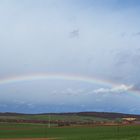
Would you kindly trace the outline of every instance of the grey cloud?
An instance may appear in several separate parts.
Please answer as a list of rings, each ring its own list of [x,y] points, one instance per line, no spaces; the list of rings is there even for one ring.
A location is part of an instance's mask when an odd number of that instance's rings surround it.
[[[79,29],[74,29],[74,30],[70,32],[69,36],[71,37],[69,38],[76,38],[77,37],[78,39],[79,35]]]
[[[136,86],[139,82],[139,78],[137,77],[139,77],[137,73],[139,73],[140,68],[139,67],[140,63],[139,58],[140,60],[140,56],[139,47],[137,47],[133,46],[133,47],[125,49],[123,49],[119,52],[114,55],[116,55],[115,64],[114,62],[114,67],[116,67],[116,70],[114,70],[114,76],[119,78],[116,78],[117,81],[121,81],[127,84],[132,84]]]
[[[140,36],[140,32],[136,32],[131,35],[134,36],[137,37],[135,36]]]

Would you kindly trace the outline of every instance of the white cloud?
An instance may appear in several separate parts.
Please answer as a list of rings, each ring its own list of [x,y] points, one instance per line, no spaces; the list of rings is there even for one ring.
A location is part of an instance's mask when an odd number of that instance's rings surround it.
[[[61,94],[66,95],[70,96],[69,95],[73,96],[77,96],[82,94],[84,91],[83,89],[76,89],[68,88],[66,89],[60,92],[62,93]]]
[[[95,93],[120,93],[128,91],[132,89],[133,87],[133,85],[128,85],[130,86],[125,85],[121,85],[116,87],[110,88],[100,88],[93,91]]]

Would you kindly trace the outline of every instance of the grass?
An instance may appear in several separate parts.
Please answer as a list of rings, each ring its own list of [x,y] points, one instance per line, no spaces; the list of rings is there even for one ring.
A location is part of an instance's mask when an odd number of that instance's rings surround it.
[[[0,138],[41,138],[46,137],[53,138],[57,138],[61,140],[140,140],[140,126],[113,126],[107,127],[108,126],[89,127],[80,127],[54,128],[48,128],[48,126],[43,124],[24,124],[6,123],[0,123]]]

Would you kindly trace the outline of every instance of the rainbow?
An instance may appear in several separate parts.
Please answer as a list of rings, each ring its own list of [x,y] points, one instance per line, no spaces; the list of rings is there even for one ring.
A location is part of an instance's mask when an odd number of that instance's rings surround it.
[[[64,74],[47,73],[34,73],[36,74],[31,74],[19,76],[14,76],[2,78],[0,78],[0,85],[7,84],[22,82],[28,81],[47,80],[51,80],[49,79],[54,80],[52,79],[57,80],[63,80],[76,81],[88,83],[93,84],[97,84],[111,86],[117,86],[119,85],[111,81],[107,80],[100,79],[95,77],[91,77],[78,75]]]
[[[87,76],[75,75],[70,74],[52,73],[33,73],[35,74],[30,74],[24,75],[14,76],[2,78],[0,78],[0,85],[11,84],[16,83],[29,81],[46,80],[63,80],[76,81],[83,82],[87,83],[92,84],[104,85],[110,87],[115,87],[120,86],[123,84],[116,83],[112,81],[108,80],[100,79],[94,76],[95,77],[90,76],[92,77]],[[140,91],[138,90],[130,89],[129,91],[137,93],[140,93]]]

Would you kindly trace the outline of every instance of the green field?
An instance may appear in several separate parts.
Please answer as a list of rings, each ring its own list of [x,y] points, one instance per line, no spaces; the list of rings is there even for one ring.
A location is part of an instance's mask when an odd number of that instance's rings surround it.
[[[53,128],[48,128],[48,126],[43,124],[24,124],[6,123],[0,123],[0,138],[45,138],[43,137],[52,138],[56,138],[62,140],[140,140],[140,126],[107,126],[89,127],[86,126],[82,127],[71,127]]]

